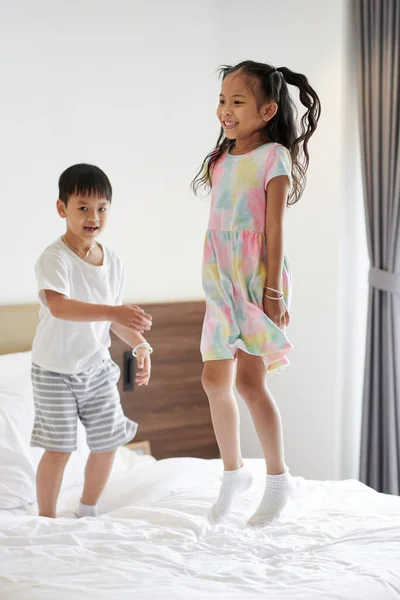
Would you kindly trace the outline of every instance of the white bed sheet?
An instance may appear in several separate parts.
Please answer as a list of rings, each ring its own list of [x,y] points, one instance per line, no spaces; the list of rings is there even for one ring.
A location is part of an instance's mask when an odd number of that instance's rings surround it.
[[[207,511],[219,488],[222,463],[190,458],[160,460],[149,460],[131,470],[113,475],[103,497],[101,507],[104,514],[99,518],[73,519],[72,512],[79,497],[80,488],[64,492],[59,505],[62,517],[55,520],[4,511],[0,513],[0,600],[68,600],[115,599],[166,600],[225,598],[287,600],[392,600],[400,598],[400,498],[379,494],[356,481],[318,482],[296,478],[296,493],[280,522],[260,530],[252,530],[245,525],[263,492],[264,468],[262,460],[248,460],[258,481],[239,501],[226,523],[212,526],[206,519]]]

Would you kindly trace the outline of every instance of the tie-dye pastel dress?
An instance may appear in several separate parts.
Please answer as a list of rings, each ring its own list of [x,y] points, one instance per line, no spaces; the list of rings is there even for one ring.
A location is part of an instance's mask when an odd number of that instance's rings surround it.
[[[212,192],[210,216],[205,240],[203,262],[203,287],[206,298],[206,312],[202,331],[201,350],[203,361],[236,358],[237,349],[262,357],[268,371],[276,371],[289,364],[286,354],[292,347],[283,330],[279,328],[268,318],[263,309],[263,293],[266,277],[266,206],[265,191],[268,183],[274,176],[287,175],[291,181],[291,159],[287,148],[275,143],[268,143],[244,155],[224,154],[215,165],[212,176]],[[289,264],[285,255],[282,276],[282,283],[286,305],[290,305],[291,281]]]

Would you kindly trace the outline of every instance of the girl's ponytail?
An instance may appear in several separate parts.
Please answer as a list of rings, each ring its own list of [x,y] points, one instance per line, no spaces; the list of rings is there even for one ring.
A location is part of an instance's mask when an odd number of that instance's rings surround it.
[[[320,99],[305,76],[294,72],[285,67],[281,67],[276,70],[282,76],[284,81],[282,85],[277,115],[271,121],[271,126],[274,126],[278,139],[272,141],[278,141],[287,147],[291,154],[292,164],[293,190],[288,204],[293,204],[299,200],[304,190],[306,179],[306,174],[309,164],[309,158],[308,141],[316,130],[321,111]],[[287,85],[293,85],[299,89],[299,98],[306,111],[301,118],[299,129],[296,125],[296,111],[288,89]],[[285,130],[290,138],[289,145],[284,144],[280,139]]]

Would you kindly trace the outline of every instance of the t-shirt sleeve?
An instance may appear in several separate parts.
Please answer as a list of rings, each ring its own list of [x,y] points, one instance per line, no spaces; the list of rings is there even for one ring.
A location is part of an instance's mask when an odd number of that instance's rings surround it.
[[[290,154],[286,147],[280,145],[276,145],[269,154],[267,161],[265,179],[265,190],[269,182],[269,181],[275,177],[283,175],[287,175],[292,187],[292,177],[291,175],[292,163]]]
[[[36,264],[35,270],[37,281],[39,296],[43,304],[47,305],[44,290],[51,290],[59,293],[65,296],[69,297],[70,292],[69,288],[68,273],[68,268],[65,260],[62,255],[52,252],[47,252],[45,251],[38,260]]]

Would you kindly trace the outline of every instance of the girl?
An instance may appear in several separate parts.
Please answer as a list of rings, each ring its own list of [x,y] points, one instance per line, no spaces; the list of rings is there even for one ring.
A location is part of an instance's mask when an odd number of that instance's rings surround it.
[[[209,400],[212,420],[224,467],[222,483],[219,495],[209,514],[210,522],[219,522],[229,511],[236,496],[252,484],[251,474],[243,464],[239,440],[239,414],[233,390],[234,384],[250,410],[267,465],[266,489],[259,507],[249,521],[252,526],[263,526],[277,518],[286,504],[291,488],[290,476],[284,460],[281,418],[276,404],[266,384],[266,371],[277,371],[289,363],[286,355],[292,346],[285,335],[285,328],[290,322],[289,311],[291,281],[289,265],[283,248],[283,219],[286,208],[299,200],[303,192],[309,160],[308,143],[316,128],[320,113],[319,98],[304,75],[252,61],[246,61],[234,66],[226,66],[221,69],[223,79],[217,115],[222,128],[215,149],[208,154],[192,184],[195,193],[201,185],[212,188],[211,212],[205,241],[203,265],[203,285],[207,302],[201,344],[204,367],[202,382]],[[295,108],[289,93],[288,84],[299,88],[300,102],[307,108],[297,129]]]

